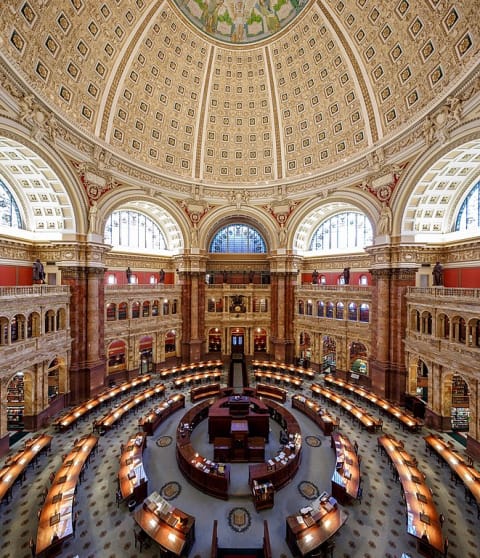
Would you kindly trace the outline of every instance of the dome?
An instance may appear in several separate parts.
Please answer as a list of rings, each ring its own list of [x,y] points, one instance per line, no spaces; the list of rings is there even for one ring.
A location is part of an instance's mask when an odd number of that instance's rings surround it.
[[[119,174],[132,164],[189,193],[191,183],[227,190],[240,187],[250,189],[253,200],[256,189],[280,183],[296,185],[291,193],[321,182],[322,175],[365,159],[355,172],[378,163],[378,150],[388,150],[401,135],[408,133],[452,91],[466,83],[478,60],[477,2],[454,5],[441,1],[412,2],[405,0],[371,2],[367,0],[283,1],[274,5],[266,0],[223,1],[153,1],[141,0],[89,2],[85,0],[60,2],[21,2],[17,7],[6,1],[0,9],[2,57],[56,117],[73,131],[105,149],[103,156],[115,156]],[[232,28],[235,10],[242,8],[242,39],[236,40]]]

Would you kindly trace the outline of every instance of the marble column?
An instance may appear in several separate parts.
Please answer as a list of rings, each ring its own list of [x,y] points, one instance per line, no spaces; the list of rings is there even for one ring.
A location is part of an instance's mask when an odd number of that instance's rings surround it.
[[[372,352],[370,362],[370,371],[373,390],[380,395],[398,402],[403,402],[405,393],[407,389],[407,371],[405,365],[405,352],[403,340],[405,335],[407,320],[406,294],[408,287],[415,285],[415,278],[416,268],[380,268],[371,270],[373,282],[371,322],[372,332]]]
[[[205,355],[206,341],[203,333],[205,329],[205,273],[196,271],[180,272],[180,278],[182,285],[182,333],[181,354],[182,362],[197,362],[203,360]]]
[[[87,399],[103,389],[105,385],[106,369],[106,364],[104,342],[104,269],[99,267],[74,266],[70,267],[62,267],[62,284],[70,286],[71,292],[70,315],[70,327],[72,338],[72,345],[70,375],[70,403],[75,403]]]
[[[274,359],[281,362],[293,362],[295,354],[294,326],[292,318],[295,314],[294,289],[297,274],[290,272],[273,272],[271,276],[271,353]]]

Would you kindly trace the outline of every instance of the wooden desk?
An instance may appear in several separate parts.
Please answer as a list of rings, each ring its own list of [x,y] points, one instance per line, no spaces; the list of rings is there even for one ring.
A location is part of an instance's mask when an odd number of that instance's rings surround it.
[[[120,457],[120,466],[118,476],[119,489],[123,500],[130,499],[140,502],[144,500],[148,493],[148,479],[143,466],[143,452],[147,444],[147,434],[143,432],[139,432],[133,438],[129,439],[127,443],[124,447]]]
[[[190,393],[190,399],[192,403],[204,398],[220,396],[220,383],[214,383],[212,384],[202,385],[197,387],[191,388]]]
[[[210,405],[210,401],[205,401],[192,408],[184,415],[177,428],[176,443],[176,455],[179,468],[189,481],[204,492],[213,496],[224,499],[228,499],[228,491],[230,479],[230,467],[228,464],[213,462],[198,454],[191,442],[190,436],[196,425],[207,418]]]
[[[343,390],[354,394],[377,406],[382,411],[387,413],[400,422],[405,427],[414,432],[418,431],[423,425],[423,421],[413,416],[397,406],[369,391],[362,387],[347,382],[339,378],[327,375],[324,380],[325,382],[341,388]]]
[[[188,387],[192,384],[200,384],[203,380],[217,382],[221,379],[222,372],[218,370],[212,371],[197,372],[180,377],[174,380],[173,383],[175,389],[180,389],[186,386]]]
[[[277,372],[294,376],[306,378],[311,381],[313,381],[315,377],[315,372],[311,369],[306,369],[302,367],[295,366],[291,364],[281,363],[273,361],[267,361],[253,360],[251,364],[252,368],[255,372],[256,369],[263,371],[273,372]]]
[[[24,446],[24,449],[19,451],[14,455],[8,458],[4,466],[0,471],[0,503],[9,492],[17,480],[23,475],[27,468],[38,456],[41,452],[50,450],[52,438],[54,437],[44,434],[38,436],[27,441]]]
[[[255,397],[267,397],[278,400],[283,403],[287,401],[287,391],[284,389],[277,386],[266,384],[260,383],[256,383]]]
[[[386,453],[397,472],[401,483],[406,503],[407,519],[407,532],[417,538],[417,546],[423,550],[427,549],[437,555],[443,554],[444,548],[440,520],[431,492],[425,482],[423,474],[419,471],[413,458],[405,451],[403,444],[390,435],[383,435],[378,438],[379,447]]]
[[[195,518],[179,509],[174,507],[160,496],[158,493],[154,492],[144,501],[142,507],[134,513],[134,519],[141,529],[165,551],[167,552],[169,557],[183,557],[188,555],[195,539]]]
[[[320,427],[325,435],[330,435],[338,426],[338,420],[331,415],[315,401],[299,394],[295,394],[292,398],[292,407],[302,411]]]
[[[427,450],[430,454],[432,450],[447,463],[458,478],[462,481],[464,485],[476,502],[477,506],[480,506],[480,472],[466,462],[464,458],[460,455],[442,439],[438,436],[434,435],[429,435],[424,438]]]
[[[75,490],[82,470],[90,455],[97,445],[99,437],[92,435],[88,435],[78,440],[64,460],[56,475],[40,512],[36,543],[36,555],[40,556],[58,546],[66,539],[73,535],[73,507]]]
[[[302,379],[293,377],[289,375],[276,372],[264,371],[258,370],[254,372],[255,381],[259,382],[267,380],[274,383],[278,384],[282,383],[288,387],[292,386],[299,389],[302,385],[303,381]]]
[[[145,402],[152,397],[162,395],[165,391],[164,383],[148,388],[141,392],[132,396],[121,403],[118,407],[113,409],[101,418],[94,422],[94,430],[101,432],[103,429],[108,430],[112,428],[123,416],[125,414],[134,408]]]
[[[66,414],[56,419],[53,423],[55,428],[62,431],[67,429],[83,416],[89,413],[99,405],[118,396],[126,393],[137,386],[150,383],[152,375],[142,375],[131,381],[123,383],[104,392],[74,408]]]
[[[338,531],[348,518],[348,514],[339,508],[335,498],[326,496],[313,505],[300,510],[297,514],[286,517],[286,541],[294,557],[304,557],[316,550]]]
[[[344,398],[332,391],[318,384],[315,383],[311,385],[311,393],[320,395],[336,404],[345,410],[354,417],[370,432],[376,431],[382,428],[383,421],[373,416],[360,407],[356,405],[349,400]]]
[[[230,437],[231,431],[231,420],[237,418],[244,418],[248,421],[249,431],[249,436],[256,437],[263,437],[267,442],[269,435],[269,409],[267,402],[256,398],[245,396],[234,396],[236,395],[217,399],[211,405],[208,411],[208,428],[209,442],[213,443],[216,437]]]
[[[197,372],[210,371],[219,371],[221,374],[223,370],[223,360],[212,360],[195,363],[191,363],[187,365],[183,365],[162,370],[159,375],[164,379],[172,377],[177,377],[181,376],[185,374],[192,374]]]
[[[151,437],[159,425],[169,416],[179,409],[185,407],[185,396],[182,394],[175,394],[158,404],[139,420],[139,426]]]
[[[332,494],[340,503],[345,504],[350,503],[357,498],[360,485],[360,468],[357,455],[348,437],[338,432],[331,433],[331,445],[336,453],[336,466],[331,480]]]
[[[302,441],[300,425],[292,414],[280,404],[273,401],[268,400],[264,402],[268,407],[271,418],[280,424],[286,432],[288,436],[288,441],[284,446],[280,448],[275,457],[263,463],[249,466],[249,483],[252,488],[254,481],[261,483],[271,482],[276,490],[278,490],[287,484],[297,472],[301,457]]]

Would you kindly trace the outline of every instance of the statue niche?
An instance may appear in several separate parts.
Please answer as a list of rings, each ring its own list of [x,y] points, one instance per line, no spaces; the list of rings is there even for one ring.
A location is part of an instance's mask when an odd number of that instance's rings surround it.
[[[233,313],[245,313],[246,311],[246,306],[244,300],[244,296],[240,295],[235,295],[230,297],[231,301],[230,306],[230,312]]]

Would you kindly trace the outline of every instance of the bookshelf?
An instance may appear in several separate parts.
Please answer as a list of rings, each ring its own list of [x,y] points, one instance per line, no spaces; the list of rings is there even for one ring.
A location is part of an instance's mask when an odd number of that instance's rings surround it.
[[[7,391],[7,426],[8,430],[21,430],[24,426],[23,420],[24,408],[24,381],[23,374],[18,374],[13,377],[8,386]]]
[[[451,419],[452,430],[459,431],[469,431],[469,399],[468,386],[461,376],[455,374],[452,379],[452,396]]]

